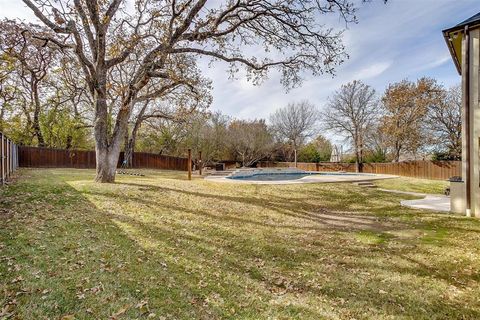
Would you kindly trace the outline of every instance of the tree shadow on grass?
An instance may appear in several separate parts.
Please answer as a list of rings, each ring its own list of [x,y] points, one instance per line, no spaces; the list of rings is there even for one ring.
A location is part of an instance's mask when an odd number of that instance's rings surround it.
[[[370,213],[365,215],[363,210],[349,210],[349,202],[355,204],[359,197],[365,197],[365,195],[360,193],[349,193],[348,200],[338,197],[337,201],[342,204],[337,210],[328,208],[324,206],[325,199],[317,194],[318,204],[311,204],[305,201],[305,193],[303,198],[292,199],[291,197],[286,198],[279,195],[273,195],[269,194],[268,198],[237,196],[231,196],[227,195],[185,190],[174,188],[136,183],[120,183],[123,185],[133,187],[143,192],[153,191],[159,193],[174,192],[179,194],[227,203],[233,202],[273,210],[293,218],[306,219],[334,227],[344,227],[347,229],[360,229],[381,230],[388,229],[389,221],[383,216],[377,216]],[[145,203],[149,203],[148,199],[137,197],[135,201],[140,201]],[[390,208],[383,206],[378,208],[383,210],[397,208],[397,205]],[[309,195],[309,199],[315,199],[315,195]],[[364,200],[368,207],[370,202]]]
[[[169,187],[155,187],[144,191],[135,182],[129,187],[138,188],[138,195],[129,195],[128,202],[143,204],[147,211],[134,213],[124,201],[121,189],[97,187],[78,190],[63,182],[53,179],[51,186],[19,181],[17,190],[7,195],[6,205],[13,206],[20,202],[29,202],[1,228],[2,256],[11,257],[12,267],[2,261],[2,273],[9,302],[18,299],[13,309],[25,318],[58,317],[73,313],[79,318],[107,318],[127,307],[123,316],[127,318],[146,317],[138,304],[145,299],[150,311],[168,318],[199,319],[232,318],[282,318],[317,319],[327,317],[352,318],[412,317],[417,318],[474,318],[480,315],[472,305],[445,301],[439,288],[454,284],[447,274],[448,268],[438,268],[411,257],[411,250],[423,258],[430,252],[416,243],[407,247],[362,244],[351,237],[359,230],[369,230],[371,218],[368,213],[326,213],[317,206],[302,203],[300,198],[290,202],[280,197],[269,199],[251,199],[246,196],[227,196],[198,191],[180,190]],[[243,215],[222,211],[221,207],[207,208],[213,201],[237,203],[246,207],[257,206],[265,216],[278,213],[274,221],[249,214]],[[152,200],[167,192],[186,195],[186,205],[160,203]],[[206,204],[195,209],[188,209],[188,201],[203,200]],[[99,209],[106,200],[113,204],[111,210]],[[471,280],[472,276],[464,273],[461,280]],[[21,274],[24,280],[13,282]],[[379,228],[374,234],[385,231]],[[15,263],[21,267],[16,272]],[[23,289],[28,291],[16,296]],[[44,294],[45,289],[53,290]]]
[[[174,206],[166,204],[162,204],[162,210],[167,210],[179,211],[195,215],[200,215],[215,220],[221,219],[218,223],[227,222],[235,222],[252,225],[252,227],[258,226],[276,229],[295,229],[314,230],[321,231],[327,229],[342,231],[362,231],[366,230],[371,231],[383,231],[396,229],[400,228],[387,222],[381,223],[376,217],[363,215],[347,212],[331,211],[325,208],[316,208],[316,212],[312,212],[297,210],[301,212],[295,212],[290,209],[279,206],[267,205],[259,205],[262,207],[295,219],[308,220],[312,222],[304,225],[279,223],[250,219],[246,218],[242,215],[226,214],[219,213],[215,214],[216,210],[208,211],[203,210],[191,209],[187,206]],[[144,204],[152,208],[156,206],[157,202],[149,200],[144,197],[135,197],[129,196],[129,201],[133,201]],[[108,197],[117,198],[114,195],[96,192],[84,192],[84,194],[92,196]],[[198,197],[202,197],[201,193],[196,192],[191,194]]]
[[[230,201],[249,204],[254,203],[259,206],[285,214],[293,210],[290,202],[286,201],[286,208],[281,201],[267,201],[264,199],[252,199],[243,197],[219,195],[194,191],[195,192],[166,187],[148,186],[149,191],[158,192],[177,192],[191,196],[221,201]],[[232,223],[251,224],[255,227],[270,227],[274,229],[282,229],[282,224],[270,224],[249,219],[234,217],[230,214],[217,215],[203,210],[189,210],[188,207],[182,206],[178,207],[161,204],[166,211],[173,212],[182,212],[194,215],[202,215],[216,221],[217,225]],[[432,276],[431,271],[437,268],[415,263],[412,259],[412,267],[403,269],[399,268],[397,272],[420,277]],[[392,251],[389,253],[382,250],[376,250],[384,255],[387,260],[395,261],[395,258],[408,260],[406,256],[401,256],[399,252]],[[458,284],[457,280],[453,280],[446,274],[441,274],[439,277],[433,276],[440,280],[454,284]],[[361,257],[365,255],[365,247],[359,252],[351,253],[343,252],[346,254]],[[134,199],[134,201],[142,201],[153,206],[156,203],[146,199],[147,195],[139,199]],[[368,269],[372,270],[387,271],[376,267],[375,263],[372,263]],[[325,220],[320,219],[310,220],[310,221],[325,225]],[[344,229],[333,226],[329,226],[330,231],[334,230],[336,231]],[[341,246],[335,245],[327,250],[333,252]],[[430,252],[423,252],[417,248],[418,253],[422,255],[428,255]],[[302,215],[301,216],[295,215],[296,218],[308,219],[308,216]],[[360,223],[359,225],[349,229],[351,231],[357,228],[363,229]],[[388,262],[390,268],[390,272],[397,269]],[[415,302],[415,298],[411,298],[411,295],[407,294],[412,303]],[[282,259],[288,260],[288,251]],[[134,187],[139,187],[139,184],[128,184]],[[368,247],[367,252],[376,251]],[[465,278],[471,278],[471,275],[465,274]],[[262,251],[268,251],[268,247],[264,247]],[[295,226],[289,226],[295,229],[302,229]],[[316,231],[325,231],[324,228],[320,228]],[[318,255],[312,254],[312,257],[318,258]],[[450,305],[448,312],[452,312]],[[315,228],[310,226],[304,229]],[[296,210],[304,213],[302,209]],[[346,281],[345,279],[345,284],[339,287],[345,287]],[[148,187],[144,185],[139,188]],[[282,239],[275,239],[280,242]],[[438,308],[436,304],[434,310]],[[405,250],[411,250],[411,247]],[[236,235],[228,235],[233,237]],[[417,269],[421,271],[416,272]]]

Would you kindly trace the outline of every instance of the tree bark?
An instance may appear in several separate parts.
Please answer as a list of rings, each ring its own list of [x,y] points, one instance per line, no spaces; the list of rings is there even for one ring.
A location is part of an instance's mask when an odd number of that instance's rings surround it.
[[[119,112],[111,140],[109,142],[108,104],[107,106],[106,83],[106,72],[102,72],[97,69],[97,71],[100,75],[94,92],[95,112],[94,132],[96,157],[96,174],[95,181],[103,183],[111,183],[115,182],[115,175],[120,152],[121,141],[127,127],[128,115],[129,113],[128,106],[123,105]]]
[[[124,161],[124,165],[127,167],[132,167],[133,165],[133,157],[135,149],[136,141],[136,136],[144,120],[144,115],[147,107],[149,103],[148,99],[142,107],[137,117],[131,134],[125,142]]]
[[[357,131],[357,133],[355,133],[354,141],[355,149],[355,169],[357,173],[358,173],[362,171],[361,164],[362,158],[361,151],[361,147],[360,136]]]
[[[133,165],[133,155],[135,150],[136,138],[136,131],[132,131],[132,134],[128,139],[125,146],[124,157],[124,166],[130,169]]]
[[[399,162],[401,150],[402,148],[399,142],[398,141],[395,143],[394,154],[394,162]]]
[[[34,135],[37,139],[38,145],[40,147],[45,147],[45,143],[43,135],[40,127],[39,120],[41,107],[40,102],[38,90],[38,84],[34,83],[33,82],[31,88],[32,92],[34,105],[34,113],[32,127]]]

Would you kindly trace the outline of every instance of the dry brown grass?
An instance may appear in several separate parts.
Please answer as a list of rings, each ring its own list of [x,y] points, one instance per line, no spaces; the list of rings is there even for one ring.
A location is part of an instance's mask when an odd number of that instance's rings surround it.
[[[480,222],[472,219],[409,210],[399,206],[400,196],[357,187],[349,184],[315,184],[275,186],[219,184],[198,179],[187,181],[182,173],[145,171],[146,177],[119,176],[116,185],[101,185],[92,183],[93,172],[88,170],[22,170],[16,184],[0,190],[1,225],[0,234],[0,270],[3,316],[24,319],[60,318],[91,319],[132,319],[136,318],[177,319],[474,319],[480,318],[479,258]]]

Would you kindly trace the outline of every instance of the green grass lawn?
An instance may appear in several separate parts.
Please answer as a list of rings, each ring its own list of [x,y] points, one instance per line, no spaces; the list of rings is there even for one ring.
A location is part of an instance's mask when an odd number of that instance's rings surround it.
[[[187,182],[185,173],[145,171],[146,177],[118,176],[116,184],[102,185],[93,183],[93,170],[20,170],[17,182],[0,190],[0,319],[404,319],[480,319],[480,220],[410,210],[399,206],[399,201],[410,196],[392,194],[347,184],[263,185],[223,184],[196,179]]]
[[[421,179],[405,177],[399,177],[399,178],[380,180],[376,181],[375,183],[378,187],[391,190],[395,190],[413,192],[431,194],[444,194],[445,188],[449,186],[449,182],[442,180],[435,180]]]

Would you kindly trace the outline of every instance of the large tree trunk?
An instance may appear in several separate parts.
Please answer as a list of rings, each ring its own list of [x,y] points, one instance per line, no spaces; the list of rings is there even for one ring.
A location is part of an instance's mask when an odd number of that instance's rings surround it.
[[[111,183],[115,182],[115,176],[119,155],[119,151],[117,154],[107,149],[100,149],[96,146],[96,174],[95,181],[103,183]]]
[[[69,133],[66,138],[66,149],[68,150],[72,148],[73,136]]]
[[[142,107],[137,117],[131,134],[125,142],[124,163],[126,167],[132,167],[133,165],[133,157],[135,149],[136,142],[136,138],[138,131],[140,128],[144,120],[144,115],[149,102],[147,99]]]
[[[108,112],[106,103],[106,99],[98,97],[96,100],[97,102],[96,119],[94,129],[96,145],[96,177],[94,181],[104,183],[111,183],[115,182],[115,175],[121,148],[121,144],[127,129],[128,119],[130,112],[130,106],[126,105],[122,106],[118,114],[110,142],[108,138]]]
[[[32,127],[34,135],[37,139],[38,145],[40,147],[45,147],[45,143],[43,135],[40,127],[39,120],[41,107],[40,102],[38,91],[38,85],[34,83],[31,87],[33,97],[34,107],[34,113]]]
[[[6,104],[2,104],[0,107],[0,132],[3,132],[4,121],[5,105]]]
[[[116,163],[113,163],[112,153],[110,151],[108,139],[108,111],[105,93],[101,93],[97,90],[95,93],[95,113],[94,133],[96,157],[96,174],[95,181],[104,183],[115,182],[115,177]]]
[[[402,148],[399,142],[397,142],[399,141],[395,142],[394,153],[394,162],[399,162],[401,150]]]
[[[358,149],[356,146],[355,157],[355,170],[357,173],[361,172],[359,157]]]
[[[362,163],[361,144],[359,134],[357,133],[354,138],[355,150],[355,169],[357,173],[362,172],[362,166],[361,161]]]
[[[130,169],[133,165],[133,156],[135,148],[136,140],[136,132],[132,130],[132,134],[128,139],[125,146],[124,159],[124,166]]]

